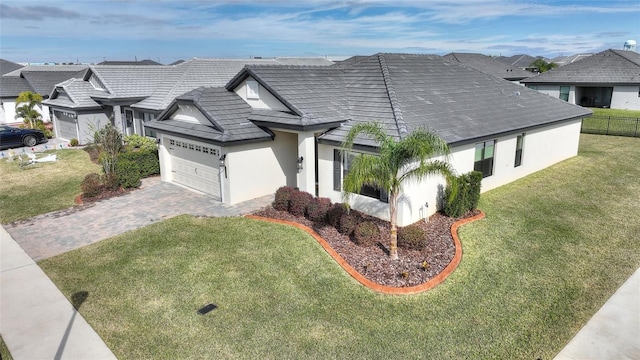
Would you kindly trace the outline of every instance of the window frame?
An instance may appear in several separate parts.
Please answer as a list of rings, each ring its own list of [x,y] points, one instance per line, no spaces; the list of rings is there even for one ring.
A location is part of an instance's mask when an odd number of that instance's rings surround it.
[[[570,90],[571,87],[567,85],[561,85],[559,91],[559,97],[560,99],[569,102]],[[563,89],[566,89],[566,93],[563,92]]]
[[[334,182],[333,187],[334,191],[343,191],[343,180],[348,173],[347,161],[347,157],[355,157],[362,153],[350,151],[348,152],[343,152],[338,149],[334,149],[334,164],[333,168],[334,172]],[[360,195],[376,199],[383,202],[388,203],[388,194],[383,190],[368,185],[364,185],[357,194]],[[343,156],[345,154],[348,156]]]
[[[514,168],[522,165],[522,160],[524,144],[525,133],[523,133],[516,136],[516,146],[514,164]]]
[[[492,176],[494,171],[494,165],[495,153],[497,141],[495,139],[489,140],[478,143],[475,144],[474,153],[474,171],[478,171],[482,173],[484,178]],[[487,158],[487,149],[492,147],[491,156]],[[480,149],[480,159],[478,159],[478,152]]]

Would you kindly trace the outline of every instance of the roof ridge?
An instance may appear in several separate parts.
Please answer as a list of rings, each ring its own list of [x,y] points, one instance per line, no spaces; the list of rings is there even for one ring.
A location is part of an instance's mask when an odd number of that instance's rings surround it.
[[[627,54],[623,52],[627,50],[609,49],[609,51],[613,52],[613,53],[622,58],[638,66],[640,66],[640,62],[637,62],[630,58],[626,56]]]
[[[65,92],[65,93],[75,105],[79,105],[79,103],[71,93],[72,92],[68,91],[68,86],[69,86],[77,80],[76,78],[71,78],[59,84],[61,85],[61,86]],[[56,91],[57,91],[55,88],[53,89]]]
[[[392,111],[398,132],[401,139],[405,137],[409,134],[404,119],[400,106],[397,94],[393,85],[388,67],[385,59],[384,54],[378,54],[378,58],[386,88],[392,110]]]

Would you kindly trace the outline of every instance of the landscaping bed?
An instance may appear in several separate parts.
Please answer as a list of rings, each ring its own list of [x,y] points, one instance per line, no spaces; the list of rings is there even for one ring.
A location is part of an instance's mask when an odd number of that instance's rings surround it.
[[[275,210],[272,206],[254,213],[254,215],[277,219],[286,220],[302,224],[314,230],[351,266],[366,278],[378,284],[393,287],[404,287],[420,285],[430,280],[443,271],[453,258],[456,250],[451,232],[451,225],[461,219],[476,215],[477,211],[468,213],[459,218],[453,218],[437,213],[430,217],[428,222],[420,221],[413,224],[423,229],[428,240],[425,248],[421,250],[412,250],[398,247],[399,259],[393,260],[389,257],[388,252],[390,229],[388,222],[377,218],[361,214],[363,220],[375,222],[380,230],[380,239],[370,245],[359,245],[353,242],[349,236],[342,234],[332,226],[324,224],[320,225],[303,217],[293,215],[288,212]]]

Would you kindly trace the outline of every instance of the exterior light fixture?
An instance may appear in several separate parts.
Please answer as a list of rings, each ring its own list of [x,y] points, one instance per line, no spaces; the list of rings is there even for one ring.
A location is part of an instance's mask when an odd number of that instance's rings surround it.
[[[299,171],[303,170],[303,161],[304,159],[301,155],[297,160],[297,170]]]
[[[219,157],[219,165],[220,169],[224,171],[225,178],[227,178],[226,163],[225,165],[226,158],[226,154],[224,154]]]

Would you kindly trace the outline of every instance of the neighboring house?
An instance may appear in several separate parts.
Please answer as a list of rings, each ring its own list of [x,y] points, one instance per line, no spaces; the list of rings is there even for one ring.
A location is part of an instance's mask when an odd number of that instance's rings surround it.
[[[0,124],[19,122],[23,119],[15,119],[16,109],[15,101],[19,94],[24,91],[29,91],[40,94],[44,100],[48,98],[55,85],[70,78],[81,76],[88,67],[84,65],[28,65],[2,75],[0,79],[0,98],[2,111],[0,111]],[[43,105],[36,108],[45,122],[51,121],[50,110],[44,102]]]
[[[148,59],[144,59],[146,60],[136,61],[104,61],[97,64],[98,65],[162,65],[162,64],[155,61]]]
[[[551,59],[551,61],[561,67],[562,66],[573,63],[593,55],[593,53],[586,53],[582,54],[578,54],[567,56],[559,56],[555,58]]]
[[[353,123],[380,121],[391,136],[400,139],[421,126],[433,130],[450,144],[452,151],[450,160],[459,174],[476,169],[483,172],[483,191],[495,188],[576,155],[582,118],[591,115],[589,111],[434,55],[377,54],[357,61],[326,67],[294,66],[247,66],[223,88],[200,88],[180,96],[155,120],[145,125],[155,130],[158,138],[162,180],[178,184],[211,195],[225,203],[232,204],[273,193],[280,186],[291,186],[337,202],[342,202],[342,181],[353,155],[359,152],[376,152],[376,144],[367,138],[357,138],[352,153],[341,153],[341,144]],[[407,184],[398,213],[398,222],[402,227],[436,212],[445,185],[444,178],[435,175],[423,181]],[[352,201],[353,208],[388,220],[388,207],[384,193],[369,187]]]
[[[531,72],[523,70],[516,66],[506,64],[486,55],[475,53],[450,53],[443,56],[447,59],[455,61],[487,74],[519,84],[521,80],[532,76]]]
[[[510,57],[506,57],[502,56],[496,57],[496,60],[512,66],[514,66],[527,71],[537,73],[538,69],[530,64],[539,59],[541,59],[548,63],[550,62],[550,60],[539,56],[535,57],[529,55],[523,54],[518,55],[514,55]]]
[[[291,58],[261,59],[203,59],[196,58],[174,65],[91,65],[82,78],[77,78],[58,84],[45,103],[53,109],[56,136],[68,140],[75,138],[82,144],[91,142],[93,134],[96,130],[108,123],[114,124],[125,136],[133,134],[155,136],[152,131],[145,129],[145,123],[153,119],[162,111],[178,96],[201,86],[223,86],[247,64],[306,64],[329,65],[333,63],[323,59]]]
[[[21,68],[25,66],[17,63],[16,63],[3,59],[0,58],[0,75],[3,75]]]
[[[619,109],[640,110],[640,54],[630,51],[610,49],[585,58],[581,60],[521,81],[528,87],[556,98],[560,98],[570,103],[590,107],[599,107]]]

